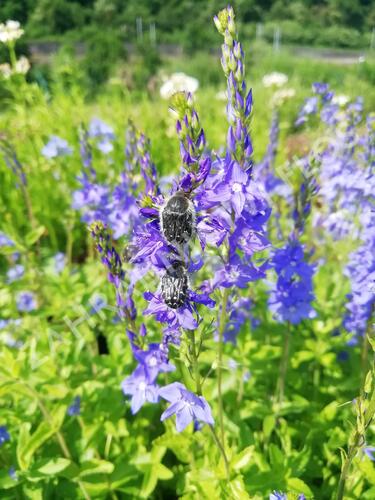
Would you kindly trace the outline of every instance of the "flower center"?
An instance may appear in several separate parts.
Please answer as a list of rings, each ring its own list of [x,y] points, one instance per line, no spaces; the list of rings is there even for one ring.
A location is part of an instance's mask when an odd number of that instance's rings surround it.
[[[148,364],[151,367],[155,367],[157,364],[157,359],[153,356],[149,359]]]
[[[145,391],[146,387],[146,383],[143,381],[139,383],[139,390],[141,391]]]
[[[235,192],[241,192],[242,190],[242,185],[240,183],[236,182],[232,185],[232,191]]]
[[[231,279],[236,280],[239,276],[240,274],[238,270],[232,269],[229,274],[229,275]]]

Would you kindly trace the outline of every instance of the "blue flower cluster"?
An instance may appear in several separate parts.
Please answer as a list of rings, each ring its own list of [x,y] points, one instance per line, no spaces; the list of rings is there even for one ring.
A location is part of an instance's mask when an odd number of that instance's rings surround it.
[[[293,324],[297,324],[302,320],[306,318],[314,318],[316,314],[311,304],[314,298],[312,280],[314,273],[314,267],[305,261],[304,246],[296,239],[291,239],[286,247],[274,251],[272,262],[278,277],[276,287],[271,291],[269,299],[269,306],[275,317],[280,322],[289,322]]]
[[[320,117],[330,141],[319,154],[319,182],[321,186],[319,194],[323,201],[323,208],[315,217],[314,224],[317,228],[322,227],[330,233],[335,240],[350,236],[361,242],[357,249],[349,255],[349,260],[344,273],[350,280],[351,289],[346,306],[347,313],[344,319],[344,327],[353,334],[352,343],[357,343],[358,337],[363,336],[374,313],[375,289],[375,230],[373,194],[375,190],[375,117],[371,114],[366,117],[366,127],[363,127],[363,100],[359,98],[342,106],[335,104],[335,96],[326,84],[315,84],[314,90],[317,95],[310,99],[316,99],[315,114],[320,110]],[[308,113],[304,113],[302,108],[299,123],[306,122]]]

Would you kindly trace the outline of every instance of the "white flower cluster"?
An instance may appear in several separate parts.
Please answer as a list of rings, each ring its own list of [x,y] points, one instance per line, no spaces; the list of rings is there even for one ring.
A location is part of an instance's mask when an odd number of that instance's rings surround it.
[[[292,88],[281,88],[283,89],[278,89],[273,95],[272,100],[272,104],[278,106],[284,103],[285,101],[294,97],[296,93],[294,89]]]
[[[278,72],[274,72],[264,75],[264,76],[262,80],[264,87],[280,87],[284,85],[288,82],[288,76],[282,73]]]
[[[163,84],[160,89],[160,95],[163,99],[167,99],[171,98],[173,94],[177,92],[186,91],[191,93],[195,93],[199,87],[199,81],[195,78],[187,75],[181,72],[178,72],[171,75]]]
[[[29,71],[30,67],[30,63],[27,57],[23,56],[21,56],[16,62],[14,67],[13,69],[11,65],[7,63],[0,64],[0,74],[4,79],[8,79],[14,74],[25,74]]]
[[[7,43],[12,42],[18,39],[23,35],[24,31],[21,27],[19,21],[8,20],[4,23],[0,23],[0,42],[7,44]]]

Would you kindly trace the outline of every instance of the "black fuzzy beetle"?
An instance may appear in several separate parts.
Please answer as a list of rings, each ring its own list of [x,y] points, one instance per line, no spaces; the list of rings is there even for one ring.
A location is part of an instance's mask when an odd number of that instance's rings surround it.
[[[186,302],[188,290],[188,277],[185,266],[180,261],[174,261],[167,269],[161,280],[161,295],[166,305],[174,309],[181,307]]]
[[[165,238],[169,243],[176,244],[183,244],[188,242],[193,235],[195,228],[195,212],[194,205],[185,193],[178,191],[168,199],[166,205],[162,208],[160,216],[160,223],[162,232]]]

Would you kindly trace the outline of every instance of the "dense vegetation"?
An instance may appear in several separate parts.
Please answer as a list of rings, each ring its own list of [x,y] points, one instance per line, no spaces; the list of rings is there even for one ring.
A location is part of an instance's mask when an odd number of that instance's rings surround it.
[[[84,40],[94,31],[117,33],[124,41],[133,42],[136,37],[136,18],[142,18],[143,28],[147,35],[150,23],[156,23],[158,41],[180,44],[189,49],[195,49],[215,45],[214,29],[210,25],[211,14],[222,6],[222,2],[218,0],[194,0],[181,2],[176,0],[52,0],[2,0],[0,7],[0,21],[7,19],[16,19],[26,25],[28,38],[34,39],[45,38],[60,38],[68,33],[75,39]],[[369,48],[370,42],[370,35],[375,23],[375,4],[370,0],[296,0],[292,1],[282,0],[236,0],[235,5],[244,35],[255,34],[255,23],[263,23],[263,38],[272,41],[275,25],[281,29],[283,42],[288,43],[329,46]]]
[[[375,117],[374,65],[371,59],[345,66],[302,60],[283,50],[274,54],[267,45],[246,40],[242,50],[229,7],[217,21],[216,45],[224,41],[222,68],[218,57],[207,54],[205,43],[193,56],[159,58],[144,45],[128,59],[105,60],[112,39],[106,30],[103,47],[93,43],[84,59],[65,47],[43,68],[35,64],[30,70],[13,49],[22,41],[20,28],[14,25],[2,50],[10,63],[1,65],[0,85],[0,499],[71,499],[296,500],[372,500],[375,496],[375,384],[373,315],[374,297],[374,193]],[[183,228],[195,226],[194,236],[177,245],[159,223],[177,186],[190,201]],[[168,100],[161,98],[160,85],[178,70],[200,80],[195,94],[177,93]],[[166,294],[177,275],[180,293]]]

